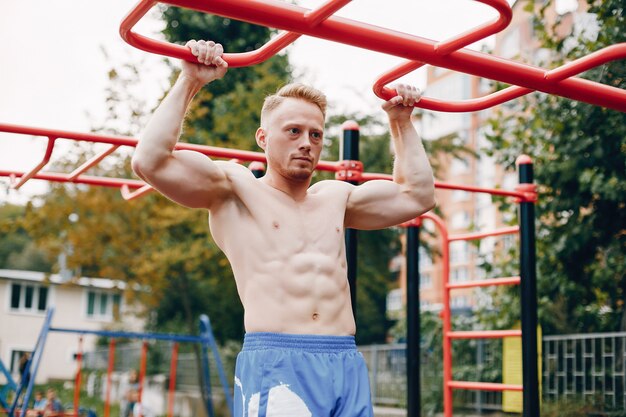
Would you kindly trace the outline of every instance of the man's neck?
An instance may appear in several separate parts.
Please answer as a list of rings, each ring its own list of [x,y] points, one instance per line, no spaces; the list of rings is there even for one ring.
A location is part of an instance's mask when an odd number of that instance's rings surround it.
[[[300,180],[296,180],[284,177],[278,174],[272,175],[273,173],[268,171],[261,181],[273,188],[286,194],[296,201],[301,201],[306,197],[309,186],[310,186],[311,178]]]

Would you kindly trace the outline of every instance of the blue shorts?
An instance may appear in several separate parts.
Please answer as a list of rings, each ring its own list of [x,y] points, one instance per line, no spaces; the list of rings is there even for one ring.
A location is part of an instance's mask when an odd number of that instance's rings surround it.
[[[354,336],[333,336],[266,333],[246,333],[243,347],[237,358],[235,374],[234,401],[234,417],[373,417],[367,367],[361,354],[357,351]]]

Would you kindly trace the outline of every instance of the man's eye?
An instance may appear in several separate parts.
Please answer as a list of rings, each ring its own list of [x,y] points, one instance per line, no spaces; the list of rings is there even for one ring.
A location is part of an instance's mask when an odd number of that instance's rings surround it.
[[[289,133],[294,134],[295,134],[299,133],[299,129],[297,128],[290,128],[289,131]]]
[[[312,134],[311,134],[314,138],[318,139],[322,137],[322,134],[319,132],[312,132]]]

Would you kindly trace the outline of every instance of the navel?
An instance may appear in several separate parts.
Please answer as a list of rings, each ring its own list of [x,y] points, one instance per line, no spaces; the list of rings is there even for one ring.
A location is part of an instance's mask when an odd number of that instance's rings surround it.
[[[340,227],[336,227],[336,232],[338,233],[342,232],[341,231]]]
[[[317,313],[313,313],[312,318],[313,320],[317,320],[319,318],[319,314]]]
[[[279,223],[276,221],[274,221],[272,225],[273,225],[273,228],[278,230],[280,227]]]

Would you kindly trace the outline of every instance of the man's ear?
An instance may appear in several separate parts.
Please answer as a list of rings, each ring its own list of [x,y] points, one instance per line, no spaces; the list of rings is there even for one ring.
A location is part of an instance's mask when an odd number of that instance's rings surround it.
[[[262,127],[259,127],[256,132],[255,135],[256,141],[259,147],[262,148],[265,152],[266,146],[266,133]]]

